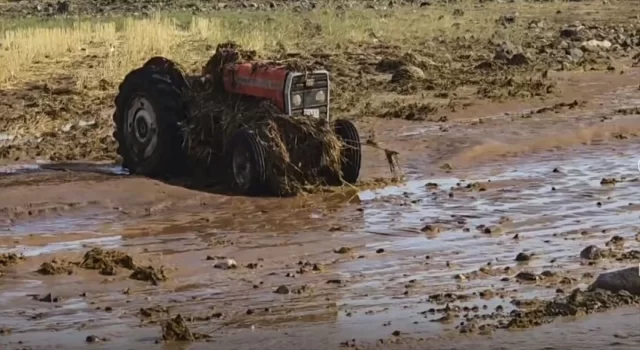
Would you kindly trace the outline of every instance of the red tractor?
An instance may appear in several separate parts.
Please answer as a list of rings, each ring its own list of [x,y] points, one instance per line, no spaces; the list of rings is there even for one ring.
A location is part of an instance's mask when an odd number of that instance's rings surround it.
[[[118,154],[122,157],[123,165],[130,173],[153,177],[163,177],[189,174],[187,163],[189,155],[183,146],[184,139],[183,125],[189,122],[191,106],[185,100],[185,93],[191,88],[188,80],[172,61],[162,57],[153,57],[141,67],[130,72],[121,84],[115,101],[116,109],[113,117],[115,124],[114,137],[118,143]],[[268,101],[284,115],[305,118],[324,119],[332,125],[333,131],[341,142],[341,174],[334,178],[342,179],[329,184],[337,185],[343,182],[355,183],[359,177],[361,162],[361,146],[358,131],[349,120],[331,120],[330,107],[330,88],[329,73],[323,69],[303,73],[289,70],[283,65],[265,65],[257,70],[255,63],[225,63],[221,69],[221,87],[227,95],[249,96]],[[266,190],[268,161],[267,150],[260,141],[259,136],[249,128],[239,128],[229,139],[215,140],[221,166],[216,171],[223,173],[226,184],[242,194],[257,194]]]

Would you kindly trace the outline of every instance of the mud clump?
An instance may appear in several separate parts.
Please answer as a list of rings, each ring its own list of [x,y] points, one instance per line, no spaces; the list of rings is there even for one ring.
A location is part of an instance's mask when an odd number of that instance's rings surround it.
[[[594,245],[590,245],[582,250],[579,256],[583,259],[593,261],[598,260],[604,258],[605,255],[603,250]]]
[[[352,252],[353,250],[352,248],[343,246],[344,247],[337,248],[339,249],[334,249],[334,253],[339,254],[347,254]]]
[[[618,261],[636,260],[640,260],[640,251],[636,250],[631,250],[625,251],[621,250],[624,245],[624,238],[615,235],[606,245],[611,248],[606,249],[602,249],[594,245],[590,245],[581,251],[580,256],[582,259],[587,260],[592,264],[598,260],[605,259],[614,259]]]
[[[428,297],[429,302],[441,305],[457,302],[465,302],[471,299],[470,295],[463,294],[445,293],[439,293],[437,294],[433,294]]]
[[[152,307],[146,308],[141,308],[139,311],[140,316],[144,318],[153,318],[159,315],[168,314],[168,312],[167,308],[160,306],[156,306]]]
[[[521,252],[516,256],[515,261],[520,262],[526,262],[531,260],[532,258],[532,256],[531,255],[524,252]]]
[[[42,275],[49,275],[49,276],[66,274],[69,275],[73,274],[73,268],[74,264],[70,262],[62,260],[53,259],[52,261],[42,263],[40,267],[35,271]]]
[[[162,267],[157,269],[152,266],[137,266],[134,262],[131,256],[123,252],[115,250],[105,250],[98,248],[93,248],[84,254],[82,261],[79,262],[59,261],[55,259],[50,262],[44,262],[36,272],[45,275],[73,274],[73,267],[77,267],[88,270],[98,270],[101,275],[114,276],[118,274],[118,268],[122,268],[133,271],[128,278],[136,280],[151,282],[154,285],[158,285],[160,281],[166,281],[167,278]]]
[[[171,319],[166,321],[162,326],[162,337],[164,341],[193,341],[205,339],[210,338],[210,336],[203,334],[192,332],[189,328],[184,318],[179,314],[177,316]]]
[[[83,260],[79,265],[81,268],[93,270],[99,270],[100,274],[112,276],[117,274],[117,267],[120,267],[131,270],[135,269],[135,265],[132,257],[122,252],[114,250],[103,250],[99,248],[93,248],[85,254]]]
[[[25,260],[25,257],[14,253],[3,253],[1,254],[0,255],[0,267],[7,267],[15,265],[24,260]]]
[[[410,65],[404,65],[396,69],[391,78],[391,82],[396,83],[400,83],[413,81],[423,79],[425,78],[425,74],[420,68]]]
[[[584,315],[608,310],[616,307],[634,305],[640,305],[640,297],[632,295],[627,292],[612,293],[607,291],[599,290],[595,290],[583,291],[579,289],[575,289],[569,296],[556,298],[555,300],[542,302],[533,309],[523,312],[517,312],[513,314],[513,318],[508,322],[504,328],[510,329],[529,328],[552,322],[555,318],[565,316],[573,316]]]
[[[61,298],[53,296],[51,293],[50,293],[41,298],[38,294],[36,297],[35,295],[33,299],[41,302],[56,303],[61,301]]]
[[[151,282],[155,286],[159,285],[159,281],[166,281],[167,278],[162,267],[160,269],[156,269],[152,266],[143,267],[137,266],[131,274],[129,278],[136,280]]]

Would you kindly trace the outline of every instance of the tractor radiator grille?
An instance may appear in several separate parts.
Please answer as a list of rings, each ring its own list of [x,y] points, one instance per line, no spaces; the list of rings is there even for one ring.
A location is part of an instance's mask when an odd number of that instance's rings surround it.
[[[291,96],[297,95],[301,95],[302,99],[302,106],[292,106],[292,115],[304,115],[303,110],[318,110],[320,119],[326,119],[328,115],[329,89],[329,78],[327,73],[308,73],[293,77],[291,88]],[[321,92],[324,96],[324,101],[319,102],[316,98],[317,94]]]
[[[308,73],[310,74],[295,76],[292,80],[292,91],[301,91],[309,89],[327,89],[329,83],[328,80],[328,75],[323,73],[314,73],[316,74]],[[311,86],[307,86],[307,82],[309,82]]]

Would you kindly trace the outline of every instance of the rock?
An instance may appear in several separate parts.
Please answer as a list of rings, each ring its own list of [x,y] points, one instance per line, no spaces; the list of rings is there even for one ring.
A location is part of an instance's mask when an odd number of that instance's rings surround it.
[[[404,65],[395,70],[392,76],[391,82],[403,82],[416,80],[420,80],[425,78],[424,72],[419,68],[415,66],[411,65]]]
[[[568,50],[570,49],[570,45],[569,42],[565,40],[560,39],[556,42],[555,46],[557,49],[562,50]]]
[[[545,24],[543,20],[538,20],[534,19],[529,22],[528,27],[529,29],[544,28],[545,26]]]
[[[280,285],[274,292],[274,293],[279,294],[288,294],[290,293],[290,289],[286,286],[284,285]]]
[[[568,53],[572,60],[576,61],[580,61],[584,56],[584,52],[579,48],[571,48]]]
[[[453,277],[457,280],[464,281],[468,279],[462,274],[458,274]]]
[[[88,343],[95,343],[100,341],[101,339],[98,337],[94,335],[90,335],[86,337],[85,341]]]
[[[498,226],[492,226],[490,227],[484,227],[481,231],[485,234],[499,234],[502,232],[502,228]]]
[[[603,252],[601,249],[594,245],[590,245],[582,250],[580,254],[580,258],[587,260],[597,260],[603,258]]]
[[[521,66],[528,65],[530,62],[529,58],[523,53],[516,53],[508,59],[507,64],[511,66]]]
[[[495,68],[495,66],[494,62],[490,61],[485,61],[478,63],[474,68],[474,69],[479,70],[490,70],[494,68]]]
[[[600,289],[609,291],[615,293],[622,291],[626,291],[631,294],[636,296],[640,296],[640,271],[638,266],[620,270],[608,272],[600,274],[596,280],[589,287],[590,290]]]
[[[515,23],[516,20],[519,15],[519,13],[517,12],[512,13],[499,16],[498,22],[504,25],[511,24]]]
[[[580,34],[580,30],[584,27],[580,26],[570,26],[566,28],[565,28],[560,31],[560,37],[563,38],[568,39],[577,38]]]
[[[421,232],[425,233],[434,234],[440,233],[440,231],[441,231],[439,226],[430,224],[426,224],[421,230]]]
[[[598,52],[604,50],[608,50],[612,47],[612,43],[611,42],[607,40],[602,40],[602,41],[591,39],[593,40],[586,41],[581,44],[581,48],[586,51],[593,52]]]
[[[227,259],[216,263],[214,266],[214,268],[222,269],[226,270],[227,269],[233,269],[237,268],[237,264],[235,260],[231,259]]]
[[[531,256],[523,251],[516,256],[515,260],[519,262],[522,262],[531,260]]]
[[[503,42],[496,48],[493,59],[503,61],[507,61],[514,55],[522,52],[522,48],[514,45],[508,41]]]
[[[455,17],[459,17],[464,16],[465,12],[461,9],[454,9],[453,13],[451,14]]]
[[[515,277],[517,280],[522,281],[532,281],[534,282],[538,280],[538,276],[535,273],[523,271],[523,272],[518,273]]]

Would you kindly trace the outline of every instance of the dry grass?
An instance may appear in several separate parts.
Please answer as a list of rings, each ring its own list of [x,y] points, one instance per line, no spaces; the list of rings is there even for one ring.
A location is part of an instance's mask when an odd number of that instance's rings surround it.
[[[189,65],[204,61],[209,52],[204,49],[231,38],[243,46],[263,52],[272,52],[284,49],[291,51],[311,49],[330,51],[347,47],[355,43],[372,43],[380,40],[401,45],[424,45],[429,41],[440,37],[449,38],[468,35],[487,40],[496,36],[518,42],[524,31],[503,29],[496,21],[499,15],[517,11],[523,17],[544,18],[548,21],[571,19],[563,13],[576,15],[571,3],[531,4],[492,4],[480,6],[471,1],[457,5],[432,7],[428,9],[404,8],[384,11],[366,10],[339,11],[324,9],[304,14],[286,13],[228,13],[206,18],[193,18],[186,25],[168,17],[156,17],[148,19],[124,19],[124,25],[117,29],[115,22],[96,24],[89,22],[78,22],[66,28],[29,28],[0,31],[0,86],[38,79],[45,79],[53,73],[67,72],[76,77],[80,85],[87,87],[89,83],[103,79],[114,82],[118,81],[130,70],[154,55],[164,55]],[[464,16],[454,16],[453,9],[463,9]]]

